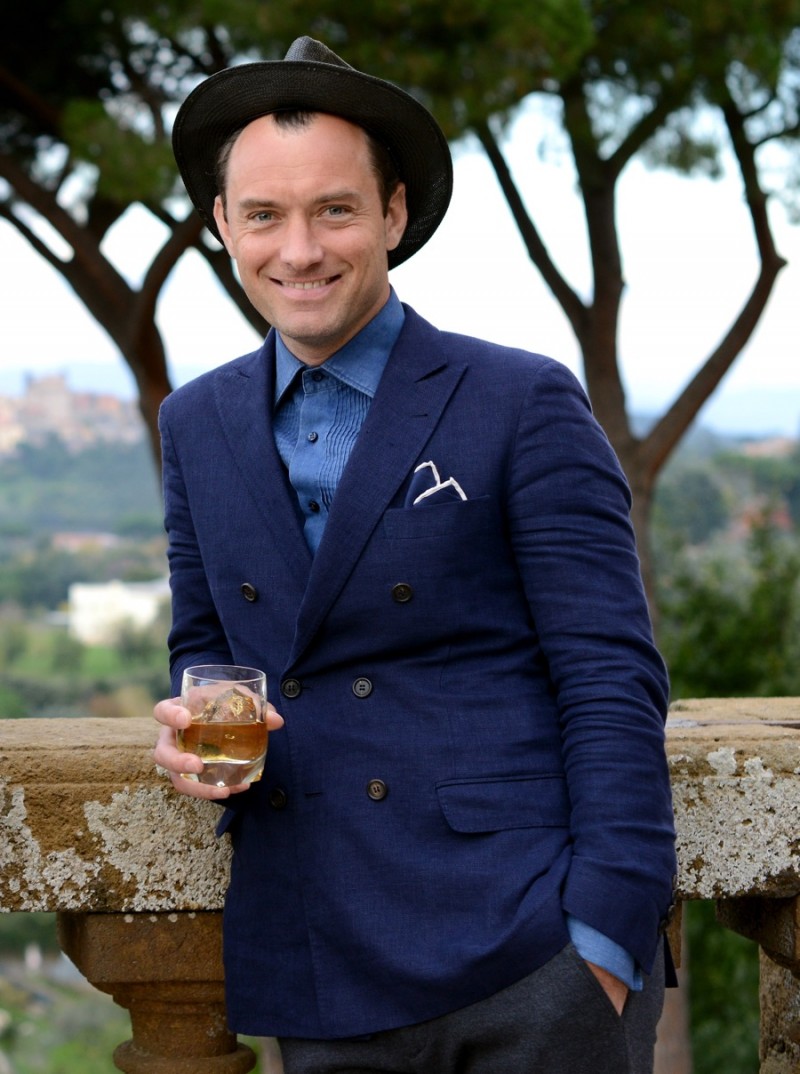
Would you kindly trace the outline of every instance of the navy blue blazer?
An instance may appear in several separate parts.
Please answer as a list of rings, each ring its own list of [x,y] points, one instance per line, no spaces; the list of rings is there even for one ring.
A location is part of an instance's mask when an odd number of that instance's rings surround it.
[[[285,718],[285,728],[271,735],[264,779],[228,803],[220,828],[230,832],[234,851],[223,938],[230,1027],[241,1033],[329,1038],[357,1035],[428,1019],[491,995],[544,963],[568,942],[564,913],[570,912],[624,946],[648,972],[670,901],[675,868],[673,820],[664,745],[667,677],[653,642],[629,515],[629,493],[621,469],[577,381],[565,367],[544,357],[437,330],[407,309],[406,320],[337,491],[321,545],[313,560],[303,537],[302,521],[272,436],[274,336],[258,351],[205,374],[167,397],[161,412],[165,502],[173,593],[171,660],[174,692],[187,665],[228,661],[266,669],[270,697]],[[412,506],[415,467],[428,460],[459,483],[467,499],[429,497]]]

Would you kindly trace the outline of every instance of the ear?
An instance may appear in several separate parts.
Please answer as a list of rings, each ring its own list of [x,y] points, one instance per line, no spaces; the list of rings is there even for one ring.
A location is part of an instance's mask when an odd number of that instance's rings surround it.
[[[385,218],[386,250],[390,251],[395,249],[401,240],[407,224],[408,216],[406,201],[406,189],[405,184],[399,182],[389,201]]]
[[[230,230],[221,197],[218,194],[215,199],[213,211],[214,218],[221,238],[229,256],[234,257],[233,246]]]

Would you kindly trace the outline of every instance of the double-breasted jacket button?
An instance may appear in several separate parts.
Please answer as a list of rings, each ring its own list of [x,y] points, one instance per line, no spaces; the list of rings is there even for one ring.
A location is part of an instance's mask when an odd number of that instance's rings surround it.
[[[249,602],[255,602],[258,598],[258,591],[251,583],[245,582],[240,587],[243,597]]]
[[[368,783],[366,788],[368,796],[375,801],[379,801],[385,798],[388,793],[388,786],[382,779],[371,779]]]
[[[281,810],[285,809],[288,803],[288,797],[286,791],[280,787],[274,787],[269,794],[268,799],[270,807],[275,810]]]
[[[353,693],[359,698],[365,698],[369,696],[373,689],[373,684],[367,677],[360,677],[355,679],[352,685]]]
[[[413,596],[413,589],[408,583],[396,583],[392,589],[392,597],[394,601],[401,604],[409,602]]]
[[[286,678],[281,684],[281,691],[284,697],[288,699],[294,699],[298,697],[302,691],[302,686],[298,679],[292,678]]]

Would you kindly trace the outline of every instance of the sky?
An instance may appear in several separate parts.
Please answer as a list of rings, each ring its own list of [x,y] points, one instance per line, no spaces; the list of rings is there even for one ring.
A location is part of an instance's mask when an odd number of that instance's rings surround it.
[[[630,411],[649,415],[662,412],[725,333],[757,277],[758,265],[752,230],[733,166],[722,181],[682,178],[633,163],[620,179],[617,209],[626,282],[619,338],[620,359]],[[529,259],[486,158],[476,141],[456,146],[454,196],[446,218],[427,246],[390,275],[400,297],[440,327],[551,355],[581,376],[579,349],[567,321]],[[65,374],[74,390],[111,391],[130,398],[134,385],[121,356],[57,273],[38,257],[10,225],[0,222],[0,280],[3,314],[0,318],[0,394],[20,394],[26,375]],[[790,263],[781,273],[758,330],[700,416],[701,423],[722,432],[761,435],[800,434],[800,366],[797,337],[800,284],[800,226],[792,227],[779,204],[771,208],[779,251]],[[257,346],[260,342],[197,255],[185,255],[166,285],[157,311],[174,385]],[[561,271],[585,300],[591,292],[582,213],[569,156],[540,156],[546,121],[540,112],[528,107],[510,128],[506,149],[514,177]],[[108,237],[105,252],[130,281],[137,281],[161,239],[160,226],[139,209],[132,209]]]

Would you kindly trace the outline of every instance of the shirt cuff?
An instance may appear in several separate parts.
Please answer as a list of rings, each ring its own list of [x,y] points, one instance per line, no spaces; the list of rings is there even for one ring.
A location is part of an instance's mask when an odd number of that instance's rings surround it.
[[[634,959],[626,950],[597,930],[571,915],[566,914],[567,927],[573,944],[582,958],[602,967],[619,979],[633,991],[642,991],[643,981],[641,970],[635,963]]]

